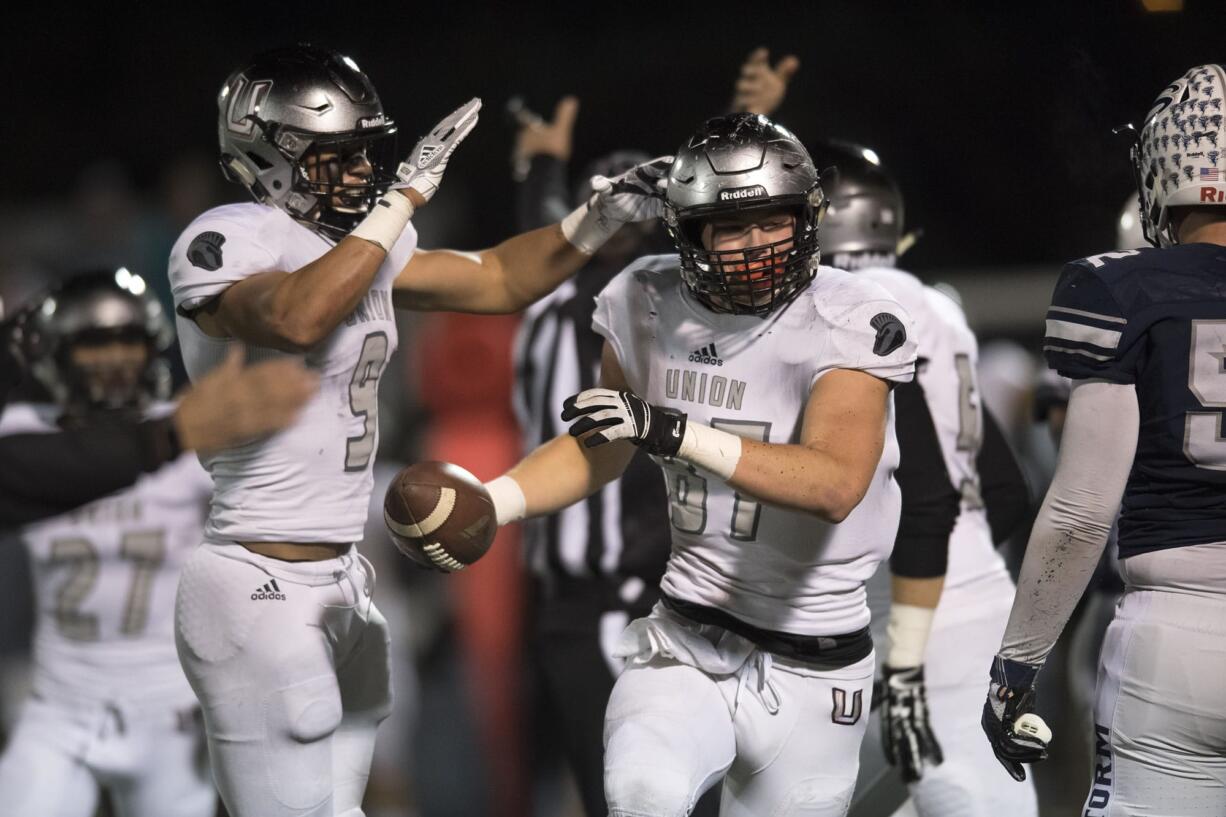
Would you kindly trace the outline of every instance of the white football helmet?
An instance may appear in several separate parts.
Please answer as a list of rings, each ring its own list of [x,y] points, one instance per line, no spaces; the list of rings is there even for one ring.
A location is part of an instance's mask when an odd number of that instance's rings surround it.
[[[1195,66],[1166,88],[1151,107],[1131,153],[1141,205],[1141,225],[1146,239],[1155,246],[1169,246],[1177,242],[1171,222],[1169,208],[1179,206],[1226,205],[1226,162],[1221,162],[1226,141],[1222,134],[1223,102],[1226,95],[1226,71],[1219,63]]]

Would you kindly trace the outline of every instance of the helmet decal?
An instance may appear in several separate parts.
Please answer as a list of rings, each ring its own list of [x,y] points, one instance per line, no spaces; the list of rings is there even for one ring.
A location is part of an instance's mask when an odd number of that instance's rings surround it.
[[[245,186],[256,201],[284,210],[291,217],[328,238],[339,239],[356,225],[393,181],[398,158],[394,138],[396,125],[386,114],[370,80],[350,58],[324,48],[303,45],[266,52],[251,59],[226,80],[218,97],[218,129],[222,169],[227,178]]]

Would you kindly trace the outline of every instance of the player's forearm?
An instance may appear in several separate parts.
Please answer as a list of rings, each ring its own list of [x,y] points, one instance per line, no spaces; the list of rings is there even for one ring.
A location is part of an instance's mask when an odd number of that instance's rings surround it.
[[[170,418],[144,421],[115,421],[80,429],[49,434],[20,434],[0,438],[0,526],[18,525],[60,514],[134,484],[142,473],[149,472],[178,455],[179,450],[172,431]]]
[[[836,523],[843,521],[865,496],[881,453],[879,445],[870,465],[843,461],[817,448],[801,445],[775,444],[744,440],[739,460],[728,484],[742,493],[750,495],[762,501],[790,509],[813,514],[826,521]]]
[[[300,350],[312,348],[333,332],[346,317],[352,313],[371,286],[387,254],[381,246],[359,238],[347,237],[318,259],[282,279],[258,301],[256,307],[276,334]]]
[[[1010,619],[1002,644],[1001,656],[1036,666],[1043,663],[1069,619],[1093,573],[1114,524],[1135,451],[1140,417],[1134,387],[1085,381],[1073,390],[1057,470],[1031,534]]]
[[[506,474],[518,484],[523,496],[523,516],[532,517],[554,513],[591,495],[623,473],[635,451],[629,443],[621,441],[596,448],[585,448],[579,441],[568,435],[560,435],[532,452]],[[500,523],[504,515],[500,512]]]
[[[887,625],[886,664],[897,669],[921,666],[924,655],[944,583],[944,576],[929,578],[915,578],[892,574],[891,579],[891,604]]]
[[[517,235],[482,253],[482,263],[495,269],[494,279],[486,294],[487,302],[483,312],[507,313],[520,311],[552,291],[589,261],[591,256],[580,251],[565,238],[559,224],[554,224]]]

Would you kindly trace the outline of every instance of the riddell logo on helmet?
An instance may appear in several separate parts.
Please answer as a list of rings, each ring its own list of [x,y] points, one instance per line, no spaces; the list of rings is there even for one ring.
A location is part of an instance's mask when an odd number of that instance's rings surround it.
[[[384,125],[386,121],[385,114],[380,114],[372,117],[365,117],[358,120],[358,128],[366,128],[380,126]]]
[[[752,186],[730,189],[720,191],[719,198],[722,201],[733,201],[754,198],[763,198],[767,196],[767,192],[764,186],[760,185],[754,185]]]
[[[1200,202],[1221,203],[1226,199],[1226,193],[1219,187],[1203,186],[1200,192]]]

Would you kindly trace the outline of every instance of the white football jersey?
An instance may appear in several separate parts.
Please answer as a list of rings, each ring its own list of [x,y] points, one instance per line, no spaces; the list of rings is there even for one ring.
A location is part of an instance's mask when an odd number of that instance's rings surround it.
[[[914,318],[919,360],[917,375],[932,417],[950,477],[962,495],[961,510],[950,540],[948,565],[940,607],[957,608],[980,588],[988,595],[999,595],[997,581],[1009,576],[1003,559],[994,546],[984,504],[980,496],[977,458],[983,439],[982,403],[976,374],[978,362],[978,343],[960,307],[947,295],[925,285],[910,273],[895,269],[869,268],[856,273],[885,287]]]
[[[799,443],[804,411],[815,381],[833,369],[858,369],[892,382],[907,382],[914,376],[915,350],[910,317],[890,295],[867,279],[822,266],[815,279],[790,305],[767,318],[714,313],[699,304],[681,281],[676,255],[642,258],[620,274],[598,297],[593,326],[614,348],[631,389],[651,403],[685,412],[693,420],[756,440],[774,443]],[[899,461],[891,405],[885,448],[867,495],[843,523],[833,526],[813,516],[768,505],[739,494],[713,474],[679,461],[661,461],[669,491],[674,544],[661,589],[674,598],[721,609],[759,628],[804,635],[831,635],[852,632],[869,624],[863,583],[891,551],[899,520],[900,494],[892,475]]]
[[[72,512],[25,526],[19,534],[29,552],[35,592],[36,628],[34,640],[35,690],[50,700],[69,699],[187,706],[195,700],[178,661],[174,638],[174,605],[180,568],[199,544],[213,484],[193,454],[185,454],[155,472],[143,475],[134,486],[83,506]],[[59,409],[49,405],[15,404],[0,417],[0,434],[54,432]]]
[[[326,339],[302,358],[321,377],[320,390],[289,428],[265,440],[201,458],[215,483],[212,511],[204,534],[210,541],[356,542],[362,538],[372,484],[371,469],[378,442],[377,386],[398,338],[392,303],[392,284],[416,248],[416,233],[410,223],[389,253],[369,290],[352,314]],[[234,340],[210,338],[187,315],[245,277],[271,270],[293,272],[315,260],[332,247],[326,240],[277,209],[252,202],[216,207],[196,219],[179,238],[170,256],[169,274],[177,312],[180,343],[188,374],[196,380],[219,363]],[[285,355],[277,350],[249,347],[249,361]]]

